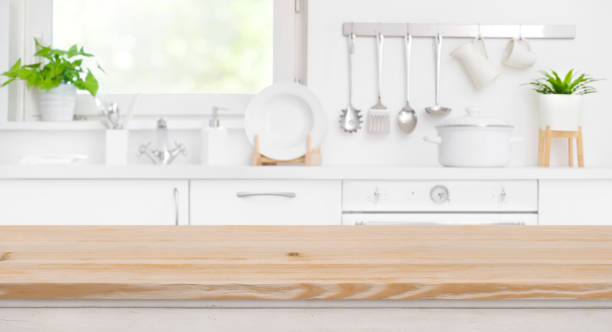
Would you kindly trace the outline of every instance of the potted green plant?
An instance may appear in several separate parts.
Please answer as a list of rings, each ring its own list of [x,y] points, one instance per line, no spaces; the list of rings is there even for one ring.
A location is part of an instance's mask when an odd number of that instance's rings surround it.
[[[591,84],[597,80],[586,74],[575,75],[574,69],[570,69],[566,75],[562,78],[554,71],[547,72],[542,70],[542,77],[536,79],[528,83],[539,96],[540,126],[542,129],[549,125],[552,130],[559,130],[574,131],[579,128],[583,106],[583,99],[584,95],[598,92]]]
[[[28,87],[33,87],[39,90],[38,100],[42,121],[69,121],[73,119],[76,103],[76,89],[86,91],[95,97],[97,93],[99,85],[97,80],[89,68],[88,70],[83,61],[85,57],[92,57],[93,55],[85,52],[83,48],[75,45],[66,50],[56,49],[41,44],[35,39],[38,51],[33,55],[45,59],[41,62],[23,65],[20,58],[8,71],[1,74],[9,79],[1,85],[5,86],[18,79],[26,82]]]

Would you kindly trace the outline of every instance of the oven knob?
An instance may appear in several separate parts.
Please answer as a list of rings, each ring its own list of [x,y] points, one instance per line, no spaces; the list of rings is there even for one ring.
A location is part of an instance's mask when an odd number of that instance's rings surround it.
[[[380,202],[382,199],[382,194],[378,187],[375,187],[374,191],[372,193],[368,198],[368,200],[372,203],[376,204]]]
[[[450,196],[449,191],[447,187],[442,185],[436,185],[431,189],[430,193],[430,197],[433,202],[437,204],[442,204],[450,201]]]
[[[507,194],[505,190],[506,189],[502,187],[501,191],[499,195],[499,203],[505,203],[507,198]]]

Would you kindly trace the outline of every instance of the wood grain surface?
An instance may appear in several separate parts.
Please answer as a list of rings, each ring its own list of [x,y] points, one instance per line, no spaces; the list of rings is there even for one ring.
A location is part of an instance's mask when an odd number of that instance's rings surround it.
[[[0,226],[0,299],[246,299],[293,300],[316,299],[563,299],[612,299],[612,226],[531,227],[527,226],[219,226],[136,226],[122,227],[68,226]]]

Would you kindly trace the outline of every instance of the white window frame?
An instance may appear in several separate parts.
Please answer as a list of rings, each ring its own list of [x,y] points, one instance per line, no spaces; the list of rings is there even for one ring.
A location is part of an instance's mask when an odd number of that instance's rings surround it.
[[[9,47],[1,47],[4,45],[8,46],[10,42],[9,36],[10,26],[9,16],[10,10],[10,0],[0,0],[0,73],[5,72],[9,67]],[[8,99],[9,93],[7,88],[2,88],[0,91],[0,122],[4,122],[8,121]],[[3,78],[0,82],[4,82]]]
[[[307,0],[274,0],[273,67],[273,82],[295,81],[306,85]],[[134,112],[137,117],[165,116],[172,117],[208,116],[213,105],[229,108],[225,115],[242,115],[246,106],[253,94],[161,94],[140,94]],[[11,12],[11,21],[23,31],[12,31],[10,36],[18,41],[11,43],[10,59],[11,63],[21,58],[27,63],[34,61],[33,56],[35,49],[33,38],[37,38],[46,43],[52,41],[53,0],[0,0],[1,1],[14,1],[15,8]],[[11,104],[15,110],[14,118],[19,121],[30,121],[38,119],[38,113],[35,92],[21,85],[17,85],[17,92],[11,95]],[[97,116],[92,98],[87,95],[79,95],[76,112],[77,116],[85,118]],[[107,94],[99,97],[118,102],[121,105],[129,105],[135,96],[134,94]]]

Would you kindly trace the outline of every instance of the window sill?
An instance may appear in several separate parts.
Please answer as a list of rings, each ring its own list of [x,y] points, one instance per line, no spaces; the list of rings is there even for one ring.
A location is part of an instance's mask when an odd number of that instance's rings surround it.
[[[53,122],[34,121],[12,122],[6,122],[0,123],[0,132],[19,131],[103,131],[105,128],[100,121],[84,120],[79,121]],[[207,120],[170,120],[168,123],[168,130],[199,130],[207,125]],[[156,119],[144,119],[142,120],[132,120],[127,129],[133,131],[146,130],[156,130]],[[244,127],[241,119],[239,120],[228,120],[229,125],[223,126],[230,130],[242,130]]]

